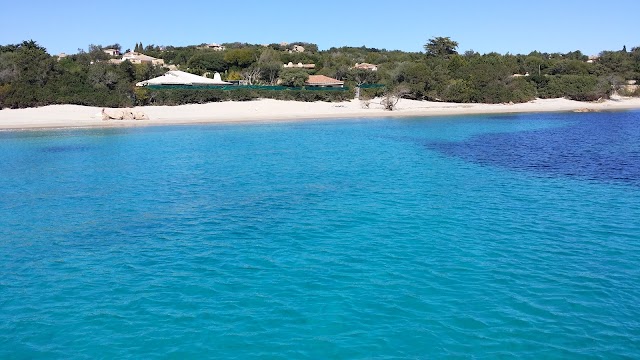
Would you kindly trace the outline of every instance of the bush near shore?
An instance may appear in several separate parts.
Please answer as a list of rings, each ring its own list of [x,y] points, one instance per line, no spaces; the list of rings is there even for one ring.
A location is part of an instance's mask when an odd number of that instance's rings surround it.
[[[247,89],[227,90],[205,89],[161,89],[163,90],[141,88],[136,90],[136,105],[167,105],[200,104],[212,102],[231,101],[249,101],[264,98],[280,100],[289,100],[309,102],[321,101],[330,102],[346,101],[352,99],[354,95],[353,91],[290,90],[259,90]]]
[[[360,94],[365,99],[384,95],[385,91],[402,88],[402,96],[409,99],[466,103],[521,103],[537,98],[566,98],[582,101],[591,101],[609,97],[616,89],[622,94],[637,95],[637,91],[622,91],[628,80],[640,80],[640,49],[602,52],[595,61],[577,51],[563,54],[533,52],[527,55],[479,54],[470,50],[461,55],[455,51],[457,43],[447,38],[433,38],[425,47],[425,53],[392,51],[361,47],[343,47],[320,51],[312,44],[302,44],[309,50],[302,53],[290,52],[278,45],[263,46],[239,43],[227,44],[227,50],[217,52],[193,46],[175,47],[139,46],[144,53],[197,74],[219,72],[227,79],[247,79],[253,84],[274,85],[280,81],[284,85],[299,85],[304,73],[324,75],[345,81],[350,91],[299,90],[294,88],[283,90],[237,89],[233,90],[171,89],[164,90],[137,88],[135,83],[164,74],[166,69],[145,64],[136,65],[126,61],[116,65],[109,62],[110,57],[102,51],[103,47],[91,45],[88,51],[64,57],[52,56],[34,41],[0,47],[0,108],[20,108],[59,104],[73,104],[104,107],[129,107],[137,105],[172,105],[221,101],[245,101],[261,98],[303,101],[344,101],[354,97],[356,88],[362,86]],[[283,64],[291,63],[315,64],[311,69],[283,69]],[[378,65],[375,72],[352,67],[359,61]]]

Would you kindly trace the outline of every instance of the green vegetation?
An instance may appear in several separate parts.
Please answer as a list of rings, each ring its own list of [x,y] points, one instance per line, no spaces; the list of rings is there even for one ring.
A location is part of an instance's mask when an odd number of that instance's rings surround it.
[[[625,95],[638,95],[638,91],[625,88],[627,80],[640,80],[640,47],[602,52],[597,59],[590,59],[579,51],[560,54],[534,52],[524,55],[466,52],[462,54],[457,53],[458,43],[447,37],[434,37],[424,45],[425,52],[407,52],[361,47],[342,47],[319,51],[316,45],[307,43],[273,44],[266,46],[238,43],[223,44],[227,50],[217,51],[201,46],[178,47],[135,44],[134,51],[165,60],[165,64],[200,75],[210,76],[217,71],[227,80],[242,80],[251,85],[282,85],[290,88],[274,91],[248,87],[235,90],[207,89],[176,89],[164,90],[135,88],[137,82],[161,75],[167,69],[146,64],[133,64],[127,61],[113,65],[100,45],[90,45],[87,51],[65,57],[52,56],[34,41],[26,41],[19,44],[0,46],[0,108],[17,108],[59,104],[75,104],[111,107],[121,107],[139,104],[175,104],[233,100],[249,100],[261,97],[307,101],[337,101],[347,99],[357,94],[366,99],[376,96],[389,96],[423,100],[465,103],[491,103],[524,102],[537,98],[565,97],[582,101],[591,101],[607,97],[616,90]],[[348,87],[358,91],[314,91],[301,89],[310,74],[324,75],[345,81]],[[357,63],[369,63],[378,65],[377,72],[352,68]],[[314,68],[282,68],[288,63],[316,64]],[[118,43],[103,47],[121,49]]]
[[[202,89],[142,89],[137,91],[144,93],[144,97],[147,101],[138,103],[138,105],[160,104],[167,105],[178,105],[188,103],[195,103],[199,104],[212,102],[229,101],[247,101],[262,98],[267,98],[281,100],[290,100],[310,102],[319,101],[329,102],[350,100],[354,96],[352,91],[308,90],[295,89],[279,90],[266,90],[246,88],[241,87],[236,90]]]
[[[280,73],[280,77],[281,85],[285,86],[294,87],[300,87],[304,86],[305,82],[308,80],[309,76],[308,72],[302,69],[293,68],[291,69],[283,69]]]
[[[147,78],[160,75],[163,71],[159,68],[144,64],[136,65],[127,62],[117,65],[112,65],[105,61],[105,54],[100,47],[91,46],[90,51],[63,58],[52,57],[44,49],[31,40],[17,45],[0,46],[0,108],[8,107],[15,108],[42,106],[52,104],[73,104],[115,107],[129,106],[135,102],[134,84]]]
[[[437,57],[448,58],[453,55],[457,54],[458,43],[452,40],[448,37],[436,37],[429,40],[427,44],[424,45],[424,48],[427,54],[427,55]]]

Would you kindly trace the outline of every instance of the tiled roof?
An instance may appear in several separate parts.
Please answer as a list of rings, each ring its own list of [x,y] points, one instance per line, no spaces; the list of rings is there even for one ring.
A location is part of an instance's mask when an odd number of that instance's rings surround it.
[[[312,85],[343,85],[344,83],[345,82],[335,79],[322,75],[310,75],[309,78],[306,83]]]

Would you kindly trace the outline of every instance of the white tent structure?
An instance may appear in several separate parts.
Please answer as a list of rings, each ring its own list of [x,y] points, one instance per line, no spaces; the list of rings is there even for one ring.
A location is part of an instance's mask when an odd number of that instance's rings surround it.
[[[208,78],[177,70],[172,71],[169,71],[162,76],[140,82],[136,84],[136,86],[159,85],[185,85],[189,86],[200,85],[228,85],[232,84],[221,80],[220,74],[216,72],[213,79]]]

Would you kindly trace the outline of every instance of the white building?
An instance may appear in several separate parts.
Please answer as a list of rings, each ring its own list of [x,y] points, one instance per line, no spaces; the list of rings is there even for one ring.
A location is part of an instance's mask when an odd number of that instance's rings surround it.
[[[151,85],[158,85],[171,86],[180,85],[187,86],[210,85],[230,85],[231,83],[223,81],[222,82],[220,74],[216,72],[214,75],[214,79],[212,79],[181,71],[177,70],[173,71],[169,71],[162,76],[140,82],[135,85],[139,87]]]
[[[222,45],[216,43],[212,43],[207,45],[203,48],[210,49],[216,51],[222,51],[226,50],[226,47]]]
[[[120,54],[119,50],[110,48],[108,49],[103,49],[103,52],[110,56],[119,56]]]
[[[284,64],[283,67],[286,68],[298,68],[309,69],[313,69],[315,68],[315,64],[306,64],[300,63],[294,64],[291,62],[287,63],[289,64]]]
[[[129,61],[134,64],[141,64],[146,63],[154,65],[164,66],[164,59],[159,59],[149,56],[135,52],[128,52],[123,55],[121,59],[113,59],[109,61],[114,64],[118,64],[128,60]]]
[[[355,69],[359,69],[372,71],[376,71],[378,70],[378,66],[373,64],[365,63],[356,63],[354,67]]]

